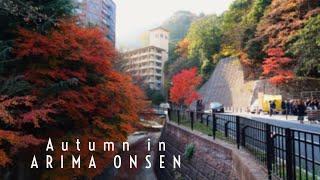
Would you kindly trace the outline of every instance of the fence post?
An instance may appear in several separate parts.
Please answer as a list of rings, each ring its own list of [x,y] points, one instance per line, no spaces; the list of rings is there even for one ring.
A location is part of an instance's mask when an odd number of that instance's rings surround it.
[[[209,117],[211,116],[207,115],[206,122],[206,126],[209,126]]]
[[[216,117],[214,112],[212,109],[212,124],[213,126],[212,127],[213,139],[217,138],[216,137]]]
[[[245,133],[247,126],[245,128],[244,126],[241,130],[241,144],[244,148],[246,145],[246,138],[245,140],[246,134]]]
[[[293,152],[293,145],[292,141],[294,138],[291,129],[287,128],[288,129],[285,129],[286,150],[286,162],[287,180],[292,180],[294,178],[293,173],[293,165],[292,167],[293,161],[294,160],[293,157],[294,157]]]
[[[190,111],[191,125],[191,130],[193,130],[194,122],[194,112],[192,111]]]
[[[168,110],[168,120],[171,121],[171,108],[168,108],[167,112]]]
[[[266,124],[266,130],[265,134],[266,138],[266,153],[267,159],[266,159],[268,175],[268,179],[271,180],[272,178],[272,171],[273,155],[273,138],[271,136],[271,126],[270,124]]]
[[[240,134],[241,134],[240,129],[240,117],[238,116],[236,116],[236,135],[237,147],[239,150],[240,146],[240,139],[241,141],[240,137],[241,139]]]
[[[197,121],[198,121],[198,115],[197,108],[194,112],[195,117],[194,120]]]
[[[177,110],[177,115],[178,125],[180,125],[180,110]]]
[[[229,121],[228,121],[224,124],[224,129],[226,139],[228,136],[228,127]]]

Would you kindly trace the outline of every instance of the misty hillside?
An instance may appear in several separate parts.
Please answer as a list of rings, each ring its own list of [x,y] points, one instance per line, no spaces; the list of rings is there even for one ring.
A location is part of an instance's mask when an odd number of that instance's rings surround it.
[[[175,13],[167,20],[160,26],[162,26],[170,31],[170,41],[172,42],[176,42],[184,38],[189,29],[190,26],[193,21],[197,19],[198,16],[188,11],[178,11]]]

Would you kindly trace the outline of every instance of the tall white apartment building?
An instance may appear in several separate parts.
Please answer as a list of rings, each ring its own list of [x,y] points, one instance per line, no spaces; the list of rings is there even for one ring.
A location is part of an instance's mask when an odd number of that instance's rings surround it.
[[[109,40],[115,45],[116,37],[115,39],[116,19],[116,5],[113,0],[74,0],[75,5],[77,8],[75,9],[75,13],[79,16],[81,21],[86,25],[97,25],[102,31]]]
[[[126,63],[125,66],[126,71],[133,76],[142,78],[146,84],[148,84],[151,89],[155,90],[159,90],[163,89],[164,83],[164,65],[166,61],[168,61],[169,37],[169,31],[161,27],[153,29],[149,31],[149,45],[145,47],[129,51],[123,53],[123,57]]]

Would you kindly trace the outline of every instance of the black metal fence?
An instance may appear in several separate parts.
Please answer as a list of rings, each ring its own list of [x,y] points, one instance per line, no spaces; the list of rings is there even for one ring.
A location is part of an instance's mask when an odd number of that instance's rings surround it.
[[[207,114],[200,112],[187,111],[179,109],[169,110],[168,114],[170,120],[182,125],[189,127],[193,130],[196,129],[204,132],[213,137],[213,139],[220,138],[236,144],[237,148],[241,148],[246,150],[254,156],[258,162],[262,164],[267,170],[269,179],[283,179],[292,180],[296,179],[301,180],[320,180],[320,134],[293,129],[285,128],[254,120],[238,116],[223,114],[219,114],[215,113]]]

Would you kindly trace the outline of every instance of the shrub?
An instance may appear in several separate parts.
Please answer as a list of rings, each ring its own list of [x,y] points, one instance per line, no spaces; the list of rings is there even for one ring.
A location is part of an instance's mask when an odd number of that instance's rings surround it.
[[[193,143],[191,144],[186,145],[184,155],[185,158],[190,161],[192,158],[195,152],[195,146]]]

